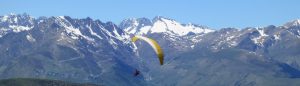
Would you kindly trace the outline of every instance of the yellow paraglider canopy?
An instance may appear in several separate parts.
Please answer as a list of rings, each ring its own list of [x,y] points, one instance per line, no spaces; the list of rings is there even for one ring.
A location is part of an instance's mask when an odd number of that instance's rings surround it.
[[[160,65],[163,65],[164,61],[164,55],[162,50],[158,43],[154,40],[153,39],[141,36],[135,36],[132,38],[132,42],[136,42],[139,38],[140,39],[146,42],[151,45],[152,49],[153,48],[157,55],[159,59],[160,63]]]

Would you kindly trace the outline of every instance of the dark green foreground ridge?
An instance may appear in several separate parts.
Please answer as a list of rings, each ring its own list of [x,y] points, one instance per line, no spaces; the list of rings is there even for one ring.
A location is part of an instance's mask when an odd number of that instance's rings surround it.
[[[74,83],[62,81],[57,80],[41,79],[24,78],[23,78],[16,78],[12,79],[6,79],[0,80],[0,86],[99,86],[101,85],[88,84]]]

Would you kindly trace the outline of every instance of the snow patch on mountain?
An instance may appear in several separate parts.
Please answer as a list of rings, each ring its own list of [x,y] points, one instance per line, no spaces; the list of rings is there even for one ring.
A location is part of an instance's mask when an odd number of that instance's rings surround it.
[[[150,30],[151,33],[155,33],[166,32],[167,30],[167,24],[166,26],[165,22],[161,21],[156,21],[158,22],[155,22]]]
[[[252,39],[252,41],[256,44],[261,45],[259,46],[263,46],[264,41],[267,36],[270,36],[266,34],[265,35],[264,29],[260,28],[255,29],[259,32],[259,36]]]
[[[102,37],[97,34],[97,33],[92,30],[91,25],[86,25],[86,26],[89,30],[91,34],[91,35],[95,36],[100,39],[104,39]]]
[[[1,17],[1,21],[4,22],[8,20],[9,16],[5,15],[6,16]]]
[[[68,23],[68,19],[67,21],[64,16],[59,16],[57,19],[61,26],[65,28],[66,33],[71,36],[72,39],[80,39],[78,38],[82,37],[90,41],[94,41],[95,40],[87,36],[83,35],[79,29],[79,28],[72,27],[74,26],[69,22]]]
[[[274,37],[275,40],[279,40],[280,39],[280,35],[279,34],[275,34]]]
[[[32,26],[33,27],[24,26],[10,25],[9,28],[11,28],[13,32],[17,32],[16,33],[24,31],[30,30],[34,27]]]
[[[238,44],[234,39],[237,37],[235,36],[230,36],[226,38],[226,40],[229,44],[229,47],[236,46]]]
[[[113,32],[114,36],[112,36],[119,40],[123,41],[124,39],[124,37],[122,37],[126,34],[119,34],[117,30],[117,26],[116,28],[113,24]]]
[[[297,36],[299,39],[300,37],[300,30],[297,30],[298,35]]]
[[[145,26],[140,29],[140,34],[147,34],[151,28],[151,26]]]
[[[26,35],[27,40],[30,42],[35,42],[37,40],[31,36],[33,35]]]
[[[129,33],[136,33],[137,31],[136,27],[140,24],[138,22],[138,21],[134,19],[132,23],[134,25],[131,27],[135,27],[136,28],[133,28],[129,27],[124,30],[129,31]]]

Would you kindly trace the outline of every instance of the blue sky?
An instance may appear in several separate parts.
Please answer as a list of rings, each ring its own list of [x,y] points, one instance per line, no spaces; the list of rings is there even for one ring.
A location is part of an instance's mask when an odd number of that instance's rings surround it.
[[[130,18],[134,18],[145,17],[151,19],[156,16],[164,16],[169,18],[174,19],[182,23],[189,23],[189,22],[202,25],[205,25],[212,28],[217,29],[224,27],[235,27],[239,28],[265,26],[273,24],[274,25],[281,25],[285,22],[300,18],[300,0],[204,0],[146,0],[79,0],[47,0],[49,1],[41,0],[0,0],[0,15],[3,15],[11,13],[27,13],[35,17],[44,16],[55,16],[66,15],[70,16],[74,18],[83,18],[90,17],[95,19],[99,19],[104,22],[111,21],[116,23],[116,24],[120,23],[123,19]]]

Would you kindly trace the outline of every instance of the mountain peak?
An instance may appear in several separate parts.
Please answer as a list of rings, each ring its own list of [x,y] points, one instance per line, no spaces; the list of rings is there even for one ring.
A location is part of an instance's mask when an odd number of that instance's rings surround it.
[[[132,18],[124,20],[120,25],[120,27],[130,34],[139,34],[158,33],[166,33],[174,35],[183,36],[188,34],[189,33],[193,33],[197,34],[202,33],[206,33],[214,31],[215,30],[208,29],[208,28],[203,26],[197,25],[191,23],[187,24],[182,24],[172,19],[167,18],[162,16],[157,16],[153,18],[152,21],[146,18]]]
[[[172,19],[162,16],[157,16],[153,18],[152,21],[152,22],[161,21],[167,20],[174,21],[176,20]]]
[[[126,19],[121,22],[119,26],[120,28],[125,29],[123,30],[129,33],[134,34],[141,32],[142,32],[140,28],[147,26],[149,27],[152,26],[152,21],[147,18],[128,18],[130,19]]]
[[[32,22],[34,18],[31,16],[25,13],[21,14],[17,14],[11,13],[3,16],[0,16],[0,21],[3,22],[13,23],[14,24],[27,22],[34,23]],[[21,20],[25,20],[26,21],[21,21]]]
[[[300,19],[298,19],[291,21],[286,23],[285,25],[284,23],[284,26],[289,27],[296,26],[300,26]]]

